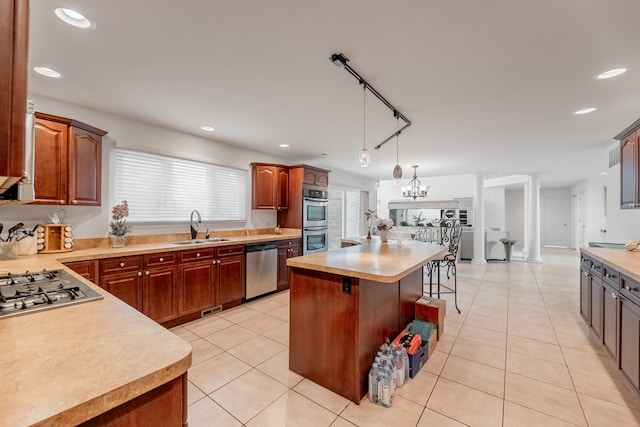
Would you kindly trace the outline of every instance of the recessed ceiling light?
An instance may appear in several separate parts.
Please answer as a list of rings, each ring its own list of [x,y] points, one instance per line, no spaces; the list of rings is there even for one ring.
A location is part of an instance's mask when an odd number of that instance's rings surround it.
[[[597,109],[594,107],[590,107],[582,109],[575,111],[574,115],[575,114],[578,115],[587,114],[595,111]]]
[[[284,148],[288,148],[291,146],[288,144],[279,144],[279,147]]]
[[[55,11],[56,16],[64,22],[75,27],[86,29],[87,28],[94,28],[95,26],[85,16],[74,10],[65,8],[56,8]]]
[[[607,174],[606,170],[605,172],[601,172],[600,175],[607,175]]]
[[[595,77],[597,79],[607,79],[618,76],[626,72],[628,68],[615,68],[617,69],[612,69],[604,72],[600,74]]]
[[[324,152],[326,153],[321,153],[322,156],[327,156],[330,154],[328,153]]]
[[[203,131],[212,132],[216,129],[215,128],[208,126],[202,126],[201,128]]]
[[[59,72],[47,67],[37,66],[33,68],[34,71],[42,75],[53,78],[59,78],[62,76]]]

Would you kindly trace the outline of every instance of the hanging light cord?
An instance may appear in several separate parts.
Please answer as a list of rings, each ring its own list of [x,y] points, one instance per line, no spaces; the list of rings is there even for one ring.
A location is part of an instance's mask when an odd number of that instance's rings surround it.
[[[366,85],[363,84],[363,148],[366,149]]]

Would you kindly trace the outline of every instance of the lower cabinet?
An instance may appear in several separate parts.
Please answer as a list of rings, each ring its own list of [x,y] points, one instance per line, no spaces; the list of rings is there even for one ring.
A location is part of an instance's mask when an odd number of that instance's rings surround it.
[[[198,312],[218,305],[217,298],[217,288],[215,281],[217,270],[217,262],[214,257],[215,253],[215,249],[211,247],[180,252],[180,271],[178,305],[178,315],[181,316]]]
[[[145,315],[159,323],[161,323],[178,318],[177,277],[177,252],[168,252],[168,253],[144,255],[144,270],[142,290],[143,304],[142,311]]]
[[[104,259],[100,261],[100,273],[99,286],[103,288],[124,302],[142,312],[142,266],[142,256],[130,256],[126,257]]]
[[[620,306],[620,345],[619,364],[620,368],[626,377],[636,389],[640,389],[640,308],[630,301],[623,297]]]
[[[289,279],[288,275],[289,269],[287,265],[287,260],[290,258],[299,256],[301,251],[301,239],[291,239],[289,240],[283,240],[278,242],[278,260],[277,283],[277,290],[280,291],[289,289]]]
[[[602,296],[602,341],[609,353],[617,360],[618,346],[618,331],[619,327],[618,323],[619,311],[619,302],[620,297],[617,290],[612,288],[605,284],[602,287],[603,291]]]
[[[603,324],[602,319],[603,291],[603,287],[601,279],[591,276],[591,315],[590,326],[597,337],[601,339],[602,335],[602,328]]]
[[[580,274],[580,313],[587,324],[591,325],[591,276],[588,268],[581,267]]]
[[[245,298],[245,249],[244,245],[236,245],[232,246],[222,247],[218,248],[217,268],[218,272],[217,279],[219,295],[219,304],[224,305],[239,303]]]
[[[98,285],[98,260],[90,260],[88,261],[81,261],[66,263],[64,265],[84,278]]]

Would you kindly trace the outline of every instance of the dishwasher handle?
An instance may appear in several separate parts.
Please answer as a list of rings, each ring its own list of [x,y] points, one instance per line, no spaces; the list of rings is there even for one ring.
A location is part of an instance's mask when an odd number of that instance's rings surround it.
[[[248,244],[246,246],[246,251],[247,253],[251,252],[264,251],[268,250],[277,249],[277,243],[273,241],[269,241],[271,242],[264,242]]]

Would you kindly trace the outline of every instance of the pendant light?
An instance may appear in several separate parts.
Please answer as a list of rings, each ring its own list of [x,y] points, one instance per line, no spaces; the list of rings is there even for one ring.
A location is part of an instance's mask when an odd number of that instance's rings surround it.
[[[418,197],[426,197],[428,193],[429,187],[424,185],[420,181],[417,176],[417,169],[418,165],[413,165],[412,168],[414,169],[413,178],[409,182],[407,186],[402,188],[402,196],[408,198],[413,198],[414,201]]]
[[[363,87],[363,148],[359,154],[359,163],[360,167],[368,167],[370,158],[368,150],[366,148],[366,84],[362,83]]]
[[[401,184],[402,173],[402,169],[400,165],[399,164],[399,132],[395,134],[397,135],[396,136],[397,159],[396,165],[393,170],[393,175],[394,181],[397,185]],[[397,128],[398,126],[398,118],[396,115],[397,123]]]
[[[375,183],[375,189],[378,190],[380,189],[381,185],[379,178],[379,148],[376,148],[377,154],[376,153],[377,163],[377,179]]]

